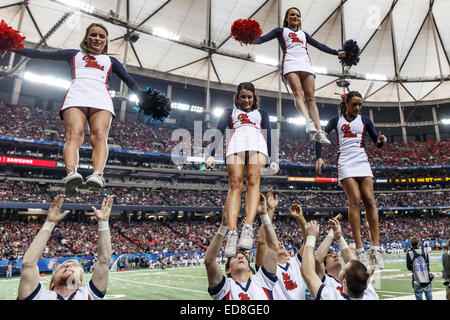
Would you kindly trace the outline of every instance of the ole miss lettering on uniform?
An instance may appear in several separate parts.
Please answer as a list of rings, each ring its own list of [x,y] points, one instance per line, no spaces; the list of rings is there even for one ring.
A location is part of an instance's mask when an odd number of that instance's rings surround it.
[[[133,92],[137,93],[141,90],[138,85],[130,75],[125,70],[116,58],[104,54],[92,55],[80,50],[71,49],[55,51],[43,51],[25,48],[20,50],[15,51],[15,53],[32,58],[60,61],[66,61],[70,67],[72,78],[72,83],[65,96],[60,112],[61,119],[62,117],[62,111],[70,107],[89,107],[106,110],[115,115],[112,100],[109,91],[109,84],[111,72],[116,74]]]
[[[246,112],[237,108],[226,108],[217,125],[217,130],[224,134],[226,127],[231,128],[233,132],[227,144],[226,156],[237,153],[248,151],[257,151],[269,157],[271,156],[271,133],[269,117],[266,111],[258,109]],[[220,142],[216,137],[213,137],[210,155],[215,156],[217,148]]]
[[[378,135],[372,122],[369,118],[359,115],[354,119],[349,121],[342,115],[334,118],[329,121],[324,131],[328,134],[335,129],[337,134],[338,154],[337,164],[338,170],[338,179],[341,180],[348,177],[373,177],[368,156],[365,150],[365,138],[367,132],[375,145],[379,148],[383,147],[383,143],[377,143]],[[321,158],[322,145],[316,141],[315,145],[317,158]]]

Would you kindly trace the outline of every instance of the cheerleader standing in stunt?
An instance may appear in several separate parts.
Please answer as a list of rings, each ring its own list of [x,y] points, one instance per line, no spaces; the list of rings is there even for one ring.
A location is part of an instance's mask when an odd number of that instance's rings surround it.
[[[253,83],[245,82],[238,85],[234,100],[235,108],[226,108],[216,128],[223,134],[227,126],[233,129],[233,134],[228,143],[226,154],[226,161],[229,178],[229,188],[225,206],[228,213],[228,227],[227,242],[224,254],[228,257],[236,256],[238,248],[246,250],[253,248],[253,223],[256,215],[260,194],[260,184],[261,172],[271,154],[271,134],[269,117],[266,111],[258,109],[259,103]],[[247,170],[246,180],[245,221],[239,239],[237,231],[237,221],[241,206],[241,196],[243,185],[245,166]],[[206,159],[206,168],[213,169],[215,165],[214,155],[219,142],[224,140],[215,138],[213,142],[211,155]],[[271,162],[270,167],[276,173],[279,168],[275,162]],[[265,140],[261,130],[266,130],[267,136]]]
[[[42,51],[31,49],[23,49],[15,51],[15,53],[32,58],[67,61],[71,68],[72,74],[72,83],[65,96],[59,114],[65,125],[66,136],[63,151],[63,158],[67,174],[63,180],[65,184],[66,196],[78,196],[78,188],[83,184],[83,178],[77,171],[79,156],[79,149],[83,143],[86,120],[90,128],[90,142],[92,146],[92,159],[94,170],[93,174],[87,177],[86,184],[90,191],[98,191],[105,186],[103,172],[108,156],[108,148],[107,141],[112,120],[115,116],[113,102],[109,93],[108,82],[112,71],[134,92],[138,94],[140,90],[139,86],[127,72],[116,58],[107,55],[108,45],[108,30],[102,24],[92,23],[86,30],[85,36],[80,44],[81,51],[73,49],[54,51]]]
[[[267,34],[262,36],[254,41],[255,44],[260,44],[271,40],[277,38],[280,46],[283,52],[283,59],[281,69],[281,73],[288,82],[293,92],[295,104],[298,110],[306,119],[306,132],[313,134],[313,140],[326,144],[331,144],[321,128],[319,114],[314,94],[315,90],[315,75],[307,49],[307,44],[310,44],[320,50],[329,54],[337,55],[344,58],[347,52],[332,49],[314,39],[307,33],[301,30],[301,14],[299,9],[292,7],[286,11],[283,23],[283,28],[276,28]],[[304,104],[306,99],[307,106]]]
[[[371,119],[360,115],[363,100],[360,93],[356,91],[351,91],[345,96],[340,104],[340,109],[341,115],[330,120],[324,130],[328,135],[333,129],[337,132],[338,154],[337,162],[338,174],[338,180],[343,187],[349,202],[349,207],[348,211],[350,224],[356,247],[356,255],[361,262],[368,266],[368,258],[363,246],[361,238],[360,207],[360,201],[363,200],[366,211],[369,228],[371,247],[368,252],[372,255],[375,260],[375,269],[382,269],[384,265],[379,244],[379,236],[378,213],[375,201],[373,187],[373,176],[368,156],[365,150],[365,143],[364,139],[367,132],[374,143],[379,149],[387,142],[387,138],[379,132],[378,136]],[[321,157],[321,144],[316,142],[316,172],[320,175],[321,169],[324,165],[324,161]]]

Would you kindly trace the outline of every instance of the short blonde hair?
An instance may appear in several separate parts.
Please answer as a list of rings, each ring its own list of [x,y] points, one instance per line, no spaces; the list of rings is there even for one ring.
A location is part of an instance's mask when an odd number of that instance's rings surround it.
[[[62,263],[55,268],[52,273],[52,277],[50,281],[49,288],[50,292],[54,290],[54,276],[60,268],[64,265],[68,263],[76,263],[81,272],[80,273],[81,276],[80,279],[82,282],[84,271],[80,264],[77,260],[71,259],[72,260],[67,260]]]

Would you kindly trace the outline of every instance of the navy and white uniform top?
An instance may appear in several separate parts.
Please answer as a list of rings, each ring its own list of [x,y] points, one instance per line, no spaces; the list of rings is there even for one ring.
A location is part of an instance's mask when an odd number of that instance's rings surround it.
[[[277,281],[277,275],[267,272],[263,266],[256,273],[251,275],[246,283],[237,282],[231,278],[223,277],[221,282],[215,288],[208,288],[208,291],[212,298],[216,300],[273,300],[273,289]]]
[[[359,115],[350,122],[342,115],[330,120],[324,130],[328,135],[332,130],[336,130],[338,147],[338,158],[337,162],[338,174],[338,181],[348,177],[373,177],[368,156],[365,150],[365,139],[367,132],[375,145],[379,148],[383,147],[383,143],[377,143],[378,135],[372,122],[369,118]],[[317,158],[321,158],[321,153],[322,145],[316,141],[315,145]]]
[[[98,290],[95,286],[91,279],[86,286],[81,287],[69,297],[65,298],[58,294],[54,291],[47,290],[40,282],[37,287],[25,300],[103,300],[106,293]]]
[[[289,262],[283,263],[277,263],[277,269],[276,274],[278,279],[274,288],[273,289],[273,300],[305,300],[305,289],[304,284],[303,277],[301,273],[301,266],[302,260],[301,255],[297,254],[288,261]],[[256,270],[259,270],[258,265]]]
[[[269,157],[271,156],[271,133],[269,115],[265,110],[256,109],[248,112],[246,112],[237,108],[226,108],[218,123],[217,128],[222,134],[222,138],[226,128],[229,128],[233,130],[231,138],[226,137],[228,141],[226,153],[226,157],[233,154],[248,151],[257,151]],[[218,141],[215,137],[213,138],[211,155],[215,156],[216,150],[222,150],[220,143],[224,140]]]
[[[307,33],[301,30],[296,31],[286,27],[280,27],[274,29],[265,35],[262,36],[254,41],[255,44],[260,44],[271,40],[277,38],[279,45],[283,52],[283,59],[281,67],[281,72],[283,76],[291,72],[304,71],[315,75],[309,55],[307,45],[310,44],[316,48],[326,53],[334,55],[338,55],[338,51],[327,46],[315,40]]]
[[[333,277],[326,274],[322,280],[322,284],[317,293],[316,300],[380,300],[378,295],[371,284],[369,283],[366,289],[363,294],[361,298],[352,298],[347,295],[343,293],[343,289],[342,284]]]
[[[109,91],[109,82],[111,73],[115,73],[131,90],[137,94],[140,90],[139,86],[132,77],[128,74],[120,63],[116,58],[103,54],[96,55],[90,54],[80,50],[71,49],[55,51],[43,51],[25,48],[14,52],[27,57],[41,59],[66,61],[69,65],[71,69],[72,79],[72,83],[65,96],[60,112],[61,119],[62,117],[62,111],[70,107],[89,107],[106,110],[115,115],[113,104]]]

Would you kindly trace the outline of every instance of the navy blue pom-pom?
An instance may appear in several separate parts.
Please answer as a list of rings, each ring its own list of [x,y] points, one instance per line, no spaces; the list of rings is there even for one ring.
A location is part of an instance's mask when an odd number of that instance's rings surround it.
[[[169,114],[172,109],[170,99],[165,94],[158,90],[150,89],[152,88],[148,87],[140,93],[139,98],[139,102],[134,109],[143,114],[147,118],[147,122],[155,122],[159,121],[163,122],[164,120]]]
[[[338,50],[341,51],[345,51],[347,56],[343,57],[339,57],[339,60],[341,64],[345,67],[350,67],[358,64],[360,59],[359,56],[361,52],[360,48],[355,40],[347,40],[344,44],[342,49]]]

